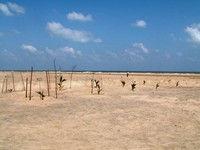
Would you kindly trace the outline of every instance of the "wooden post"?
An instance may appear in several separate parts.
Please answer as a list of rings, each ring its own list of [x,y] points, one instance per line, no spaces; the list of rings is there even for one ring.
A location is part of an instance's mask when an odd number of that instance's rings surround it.
[[[20,74],[23,86],[23,90],[25,90],[25,86],[24,79],[21,72],[20,73]]]
[[[57,76],[56,63],[55,65],[56,59],[54,59],[54,64],[55,78],[55,90],[56,100],[57,98]]]
[[[41,87],[40,78],[39,81],[39,90],[41,93]]]
[[[48,96],[50,96],[49,87],[49,74],[48,76],[49,72],[47,71],[46,70],[46,75],[47,87]]]
[[[26,83],[25,94],[25,98],[27,98],[28,85],[28,76],[26,79]]]
[[[74,71],[76,67],[76,66],[75,64],[72,68],[72,70],[70,74],[70,88],[71,90],[72,79]]]
[[[92,73],[93,75],[92,74],[91,86],[91,92],[93,95],[94,82],[94,72]]]
[[[8,87],[7,89],[8,83],[8,76],[6,76],[6,92],[8,91]]]
[[[48,79],[49,87],[49,91],[51,88],[51,81],[50,76],[50,72],[48,70]],[[50,95],[49,94],[49,96],[50,96]]]
[[[31,96],[32,85],[32,81],[33,71],[33,67],[31,67],[31,72],[30,83],[30,87],[29,96],[29,100],[31,100],[32,94]]]
[[[4,90],[5,79],[6,80],[5,78],[4,78],[2,86],[2,94]]]
[[[13,88],[13,92],[15,92],[15,85],[14,76],[14,72],[12,70],[12,78]]]
[[[103,79],[101,75],[101,87],[103,87]]]

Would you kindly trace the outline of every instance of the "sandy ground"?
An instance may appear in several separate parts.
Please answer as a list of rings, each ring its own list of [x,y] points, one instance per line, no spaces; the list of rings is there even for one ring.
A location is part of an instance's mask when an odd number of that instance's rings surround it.
[[[95,73],[94,79],[99,80],[102,90],[98,96],[96,87],[91,95],[91,80],[93,77],[92,73],[76,73],[73,75],[72,88],[69,88],[69,81],[70,77],[69,73],[62,73],[62,76],[68,80],[63,83],[64,88],[58,91],[58,99],[55,98],[54,83],[54,76],[51,72],[50,98],[47,95],[46,76],[45,72],[33,72],[32,101],[25,97],[25,93],[23,83],[19,72],[14,72],[14,86],[15,92],[5,92],[5,83],[2,94],[3,81],[6,75],[8,79],[7,84],[7,89],[13,89],[12,72],[0,72],[0,85],[1,89],[0,98],[0,150],[67,150],[163,150],[191,150],[200,149],[200,75],[160,74],[130,74],[128,78],[125,74],[111,74]],[[40,91],[40,84],[45,96],[43,101],[39,96],[35,91]],[[23,72],[22,75],[25,81],[26,77],[30,78],[30,72]],[[133,80],[137,83],[135,90],[131,91],[131,84]],[[121,79],[126,82],[125,88],[121,85]],[[157,82],[160,86],[155,90]],[[179,86],[175,87],[178,80]],[[42,81],[37,81],[39,77]],[[145,79],[145,84],[142,83]]]

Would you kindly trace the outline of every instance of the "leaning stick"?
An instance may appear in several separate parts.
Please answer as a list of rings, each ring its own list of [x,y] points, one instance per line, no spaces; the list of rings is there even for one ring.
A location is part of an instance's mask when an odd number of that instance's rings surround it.
[[[48,75],[49,77],[48,73],[49,75],[48,71],[46,71],[46,75],[47,87],[48,96],[50,96],[49,87],[49,78]]]
[[[21,71],[20,73],[21,78],[23,85],[23,90],[25,90],[24,78],[23,77]]]
[[[15,85],[14,76],[14,72],[12,72],[12,76],[13,88],[14,93],[15,91]]]
[[[48,79],[49,87],[49,91],[51,88],[51,83],[50,76],[50,72],[48,70]],[[50,95],[49,94],[49,96],[50,96]]]
[[[30,84],[30,89],[29,93],[30,91],[29,96],[29,100],[31,100],[31,94],[32,82],[33,69],[33,67],[31,67],[31,71]]]
[[[7,89],[8,83],[8,77],[7,75],[5,81],[6,79],[6,93],[8,91],[8,87]]]
[[[101,75],[101,87],[103,87],[103,77]]]
[[[91,86],[91,92],[93,95],[94,82],[94,72],[92,73],[93,75],[92,74]]]
[[[7,79],[5,79],[3,80],[2,89],[2,94],[4,90],[4,88],[5,80]]]
[[[28,76],[26,79],[26,85],[25,92],[26,90],[25,94],[25,98],[27,98],[28,85]]]
[[[54,59],[54,65],[55,77],[55,88],[56,100],[57,98],[57,77],[56,64],[55,63],[56,59]]]

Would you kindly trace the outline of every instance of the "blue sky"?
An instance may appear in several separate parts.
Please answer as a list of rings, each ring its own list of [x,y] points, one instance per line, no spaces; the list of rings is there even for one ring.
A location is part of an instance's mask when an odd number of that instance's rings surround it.
[[[31,0],[15,0],[11,1],[1,0],[0,3],[0,70],[17,70],[22,69],[27,70],[32,66],[36,69],[53,69],[53,60],[56,59],[57,67],[66,70],[70,70],[76,64],[78,70],[136,71],[179,71],[200,72],[200,0],[169,0],[165,1],[161,0],[103,0],[99,1],[89,0],[62,0],[58,1],[48,0],[39,1]]]

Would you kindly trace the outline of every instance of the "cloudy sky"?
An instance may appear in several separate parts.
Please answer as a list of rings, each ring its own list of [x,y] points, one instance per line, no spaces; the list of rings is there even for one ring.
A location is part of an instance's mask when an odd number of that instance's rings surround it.
[[[57,67],[66,70],[70,70],[76,64],[78,70],[132,71],[173,71],[200,72],[200,0],[169,0],[165,1],[161,0],[88,0],[44,0],[40,1],[30,0],[15,0],[11,1],[1,0],[0,3],[0,70],[9,70],[30,69],[32,65],[36,69],[53,69],[53,60],[56,59]]]

